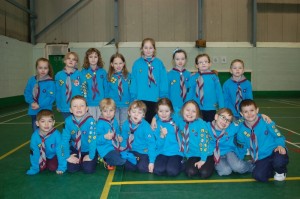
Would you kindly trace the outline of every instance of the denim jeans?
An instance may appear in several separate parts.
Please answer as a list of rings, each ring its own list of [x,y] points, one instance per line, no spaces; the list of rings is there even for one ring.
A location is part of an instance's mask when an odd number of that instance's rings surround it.
[[[128,117],[128,107],[120,107],[116,109],[115,117],[117,120],[120,127],[120,130],[122,126],[125,121]]]
[[[236,172],[242,174],[248,172],[252,172],[254,165],[250,162],[239,159],[235,153],[233,152],[228,152],[227,154],[220,157],[220,162],[217,164],[215,164],[215,168],[218,174],[218,175],[222,176],[225,175],[229,175],[233,172]]]

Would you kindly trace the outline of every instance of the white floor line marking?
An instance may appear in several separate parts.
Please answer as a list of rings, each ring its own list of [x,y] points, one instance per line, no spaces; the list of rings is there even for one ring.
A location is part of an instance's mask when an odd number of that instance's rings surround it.
[[[20,110],[13,112],[11,112],[6,114],[0,115],[0,118],[12,115],[23,112],[28,110],[28,108]]]
[[[283,127],[278,125],[276,125],[278,128],[286,130],[297,135],[300,135],[300,133],[298,133],[289,129]]]
[[[300,148],[300,146],[299,146],[294,143],[290,142],[286,140],[285,142],[287,142],[287,143],[292,145],[298,148]]]
[[[0,124],[3,124],[10,121],[20,118],[25,116],[29,116],[26,114],[25,115],[21,115],[21,116],[10,119],[2,122],[0,122]]]
[[[270,100],[268,101],[279,103],[291,105],[300,107],[300,105],[286,102],[278,100]]]

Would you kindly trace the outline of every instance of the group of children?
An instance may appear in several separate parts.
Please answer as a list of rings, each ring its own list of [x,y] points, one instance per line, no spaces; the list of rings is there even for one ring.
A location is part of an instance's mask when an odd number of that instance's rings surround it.
[[[188,54],[182,49],[176,49],[173,53],[173,68],[167,72],[162,61],[156,57],[155,41],[149,37],[142,41],[141,50],[141,57],[134,62],[131,73],[128,72],[124,56],[118,52],[111,56],[108,73],[103,69],[104,65],[100,51],[94,48],[87,49],[82,71],[77,70],[78,57],[75,52],[68,52],[64,59],[65,66],[63,70],[57,73],[53,81],[53,71],[48,60],[44,58],[38,59],[36,63],[37,74],[30,78],[24,92],[25,99],[29,106],[28,114],[32,117],[33,133],[30,146],[31,150],[30,160],[32,165],[26,173],[32,175],[47,168],[60,174],[66,171],[73,173],[81,169],[86,173],[95,173],[98,157],[102,160],[107,169],[112,169],[116,166],[124,165],[126,170],[153,173],[157,175],[164,175],[175,176],[184,171],[188,177],[197,176],[204,178],[210,177],[215,170],[221,176],[230,174],[234,172],[241,173],[252,172],[253,177],[259,181],[266,181],[273,176],[275,180],[283,181],[286,177],[288,160],[284,137],[275,126],[274,122],[266,122],[263,115],[258,114],[258,108],[253,100],[251,83],[244,77],[244,62],[238,59],[232,61],[230,68],[232,77],[225,82],[222,89],[216,71],[210,70],[211,62],[208,54],[199,54],[195,59],[196,73],[191,73],[185,69]],[[51,111],[54,102],[65,119],[65,125],[61,135],[54,127],[54,117]],[[247,150],[250,151],[251,159],[244,160]]]

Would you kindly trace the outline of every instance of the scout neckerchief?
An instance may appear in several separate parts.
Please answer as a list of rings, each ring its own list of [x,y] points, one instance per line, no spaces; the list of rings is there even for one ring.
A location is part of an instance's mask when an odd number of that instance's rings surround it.
[[[45,77],[40,78],[37,76],[35,77],[36,81],[32,91],[33,98],[34,102],[38,103],[38,99],[40,94],[40,91],[39,82],[53,79],[48,75],[43,76]]]
[[[118,72],[114,74],[117,76],[118,82],[117,81],[118,85],[118,95],[121,102],[122,99],[123,91],[122,76],[122,72]]]
[[[218,164],[220,161],[220,153],[219,142],[221,138],[225,135],[225,129],[222,130],[219,136],[217,136],[215,127],[216,123],[215,125],[216,122],[214,120],[211,124],[211,128],[215,139],[216,139],[216,148],[214,150],[214,158],[215,164]]]
[[[186,121],[185,123],[184,130],[182,136],[181,151],[184,152],[184,150],[187,154],[189,151],[189,123],[191,123]]]
[[[39,165],[40,171],[44,171],[42,170],[46,169],[46,154],[45,141],[56,129],[55,128],[51,129],[46,135],[41,134],[40,129],[39,131],[39,135],[41,139],[41,145],[39,151],[40,149]]]
[[[203,105],[204,97],[204,82],[203,75],[214,74],[214,73],[210,71],[204,72],[200,72],[200,70],[198,70],[199,76],[197,80],[196,81],[197,85],[196,86],[196,95],[197,99],[199,96],[200,100],[200,104]]]
[[[81,119],[81,121],[77,121],[77,120],[74,116],[73,114],[72,116],[72,120],[75,125],[76,125],[77,129],[76,135],[75,138],[75,147],[78,152],[78,158],[80,163],[81,161],[81,135],[82,133],[80,127],[81,129],[81,127],[87,120],[88,119],[92,117],[89,113],[86,113]]]
[[[98,66],[97,65],[95,70],[94,71],[91,67],[92,73],[92,90],[93,94],[92,99],[94,100],[96,96],[96,94],[100,94],[99,90],[98,90],[97,75]]]
[[[67,98],[66,97],[66,102],[69,103],[71,99],[72,95],[72,88],[71,75],[77,70],[75,69],[74,68],[73,72],[68,73],[66,69],[66,66],[64,69],[64,73],[65,72],[67,76],[66,81],[66,92],[65,94]]]
[[[179,132],[178,134],[179,130],[177,126],[172,118],[168,119],[170,120],[165,120],[161,121],[164,123],[168,123],[171,124],[174,128],[174,130],[176,137],[177,142],[179,146],[179,148],[180,150],[178,151],[182,151],[181,146],[180,138],[179,137]]]
[[[231,76],[232,81],[237,84],[236,98],[235,103],[235,108],[238,113],[239,111],[239,105],[240,103],[243,99],[242,94],[242,90],[240,84],[245,81],[247,80],[243,74],[238,80],[234,80]]]
[[[180,95],[184,102],[186,97],[187,91],[185,83],[185,79],[183,73],[187,70],[185,69],[179,70],[178,68],[174,68],[172,69],[180,73],[180,91],[181,89]]]
[[[132,143],[134,139],[134,133],[137,129],[141,123],[142,121],[142,120],[136,124],[134,128],[132,128],[133,123],[132,122],[130,119],[128,119],[130,132],[129,131],[129,135],[126,145],[127,143],[126,147],[121,149],[123,151],[127,150],[125,149],[130,149],[131,151],[132,147]]]
[[[116,150],[119,150],[120,144],[118,139],[117,138],[117,137],[114,126],[113,127],[114,119],[114,118],[110,121],[104,118],[99,118],[99,120],[101,120],[109,124],[110,125],[110,129],[111,130],[107,131],[113,133],[113,136],[111,142],[112,140],[112,144]]]
[[[258,144],[257,137],[254,132],[254,129],[258,124],[260,120],[260,118],[259,116],[253,125],[252,125],[245,121],[244,120],[244,125],[251,130],[250,141],[250,154],[254,162],[256,162],[258,159],[258,151],[259,149]]]
[[[149,62],[148,59],[144,57],[145,58],[143,58],[146,63],[147,63],[148,67],[148,86],[151,87],[151,83],[152,81],[155,85],[156,83],[155,79],[153,73],[154,66],[153,68],[152,63],[155,58],[155,56],[152,56]]]

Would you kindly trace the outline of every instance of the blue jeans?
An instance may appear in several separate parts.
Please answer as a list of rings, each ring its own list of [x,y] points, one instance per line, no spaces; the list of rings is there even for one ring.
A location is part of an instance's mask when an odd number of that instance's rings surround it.
[[[276,172],[280,174],[285,173],[287,173],[287,165],[289,161],[289,158],[287,154],[283,155],[279,154],[279,152],[273,152],[271,155],[263,159],[259,160],[255,162],[255,167],[253,171],[252,176],[255,180],[263,182],[265,182],[269,180],[267,179],[273,177],[275,171]]]
[[[117,120],[120,127],[121,130],[123,124],[128,117],[128,107],[118,107],[116,110],[115,117]]]
[[[36,124],[36,115],[30,115],[30,116],[32,120],[32,125],[33,133],[38,127]]]
[[[220,157],[220,162],[217,164],[215,164],[215,168],[219,176],[229,175],[233,172],[236,172],[242,174],[248,172],[252,172],[254,165],[250,162],[245,161],[238,158],[236,154],[233,152],[228,152],[227,154]]]

